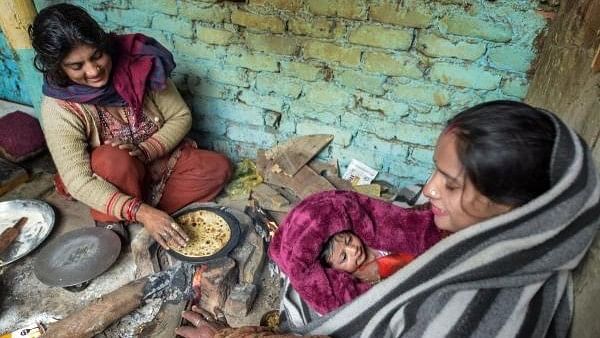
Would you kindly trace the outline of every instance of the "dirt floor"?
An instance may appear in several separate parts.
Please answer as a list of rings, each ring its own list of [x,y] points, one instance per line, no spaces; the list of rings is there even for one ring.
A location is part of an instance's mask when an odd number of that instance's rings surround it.
[[[54,192],[51,175],[55,172],[50,156],[46,153],[23,164],[33,178],[28,182],[0,197],[0,201],[19,199],[39,199],[48,202],[56,212],[56,222],[50,236],[37,248],[24,257],[10,264],[0,267],[0,334],[13,331],[37,322],[46,323],[62,318],[92,301],[134,279],[135,268],[131,251],[128,247],[123,248],[115,264],[89,284],[83,291],[72,292],[60,287],[50,287],[41,283],[35,276],[33,264],[42,248],[60,235],[79,228],[94,226],[93,222],[89,215],[89,209],[80,203],[63,199]],[[126,317],[115,323],[98,337],[174,337],[173,329],[180,324],[180,314],[186,303],[168,304],[154,301],[144,305]],[[227,317],[231,326],[258,325],[263,314],[278,307],[279,301],[279,279],[269,274],[269,264],[265,264],[258,297],[250,313],[244,317]],[[138,228],[133,227],[130,231],[135,233]]]

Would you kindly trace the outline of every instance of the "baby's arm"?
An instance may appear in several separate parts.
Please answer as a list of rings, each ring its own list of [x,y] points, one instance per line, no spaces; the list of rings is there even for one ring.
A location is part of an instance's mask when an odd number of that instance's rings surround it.
[[[372,261],[364,264],[357,269],[353,274],[353,276],[363,282],[373,284],[379,282],[380,278],[379,270],[379,266],[376,259]]]

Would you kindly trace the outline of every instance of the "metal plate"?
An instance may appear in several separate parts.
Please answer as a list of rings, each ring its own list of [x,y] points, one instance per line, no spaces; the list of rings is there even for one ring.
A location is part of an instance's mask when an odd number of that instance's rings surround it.
[[[35,275],[42,283],[52,286],[66,287],[76,285],[90,280],[107,270],[116,260],[120,253],[121,243],[117,234],[110,230],[99,227],[91,227],[71,231],[55,239],[42,249],[36,259],[34,266]]]
[[[13,244],[4,252],[0,254],[0,266],[6,265],[17,260],[26,255],[40,245],[47,237],[50,233],[55,223],[55,215],[54,211],[50,205],[42,201],[36,200],[13,200],[11,201],[0,202],[0,233],[17,222],[22,217],[27,217],[27,221]]]
[[[204,263],[226,256],[231,250],[235,248],[238,243],[240,235],[240,226],[238,220],[228,212],[222,209],[213,207],[195,207],[197,208],[185,209],[177,212],[172,215],[173,219],[185,214],[194,212],[200,210],[205,210],[213,212],[223,218],[229,227],[230,229],[230,238],[223,248],[216,253],[210,256],[200,257],[192,257],[181,254],[172,250],[167,251],[168,254],[179,260],[194,263]]]

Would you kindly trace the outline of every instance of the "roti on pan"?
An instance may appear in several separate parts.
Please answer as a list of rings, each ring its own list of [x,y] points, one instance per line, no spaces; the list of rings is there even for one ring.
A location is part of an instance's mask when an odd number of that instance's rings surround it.
[[[205,257],[213,255],[220,251],[229,241],[231,236],[231,230],[225,219],[213,212],[206,210],[197,210],[177,217],[177,222],[184,230],[190,239],[185,247],[180,249],[173,249],[177,252],[188,257]]]

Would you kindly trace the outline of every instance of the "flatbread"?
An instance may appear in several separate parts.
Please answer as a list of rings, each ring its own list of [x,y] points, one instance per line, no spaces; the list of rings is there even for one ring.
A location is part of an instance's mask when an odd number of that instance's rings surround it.
[[[173,249],[177,252],[188,257],[205,257],[213,255],[219,251],[229,242],[231,235],[231,230],[225,219],[213,212],[206,210],[199,210],[177,217],[177,222],[184,230],[190,239],[185,247],[181,249]]]

